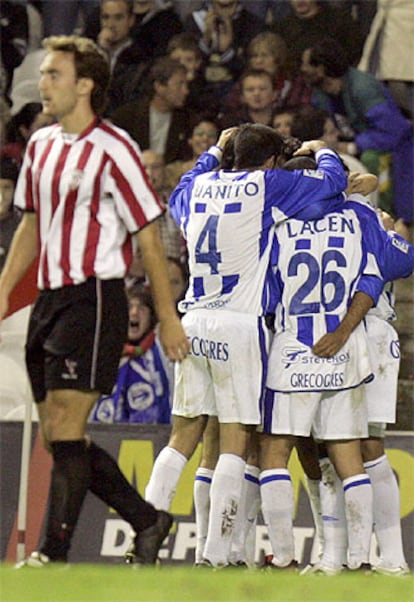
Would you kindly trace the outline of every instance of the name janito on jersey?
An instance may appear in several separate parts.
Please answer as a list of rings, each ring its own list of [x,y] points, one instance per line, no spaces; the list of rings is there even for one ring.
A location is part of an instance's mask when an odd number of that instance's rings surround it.
[[[325,232],[346,233],[344,232],[355,233],[355,226],[352,219],[347,219],[346,217],[337,215],[329,215],[321,219],[310,222],[289,221],[286,223],[287,233],[289,238],[294,238],[303,235],[311,235]]]
[[[199,199],[208,199],[212,200],[233,198],[237,198],[243,194],[247,196],[256,196],[259,192],[259,187],[257,183],[253,182],[239,182],[224,184],[222,183],[196,184],[193,191],[193,197]]]
[[[228,343],[220,341],[214,341],[197,337],[192,337],[189,339],[190,345],[190,354],[196,356],[202,356],[210,359],[222,361],[227,361],[229,356]]]

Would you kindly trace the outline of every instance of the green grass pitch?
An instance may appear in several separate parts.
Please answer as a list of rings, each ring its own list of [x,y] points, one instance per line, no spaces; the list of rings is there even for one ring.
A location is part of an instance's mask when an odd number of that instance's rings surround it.
[[[217,571],[194,569],[187,567],[134,568],[130,566],[98,565],[81,564],[37,569],[24,568],[17,570],[11,565],[3,564],[0,568],[0,602],[222,602],[407,602],[414,602],[414,575],[400,578],[358,574],[344,574],[336,577],[302,576],[298,574],[254,571],[245,571],[238,569]]]

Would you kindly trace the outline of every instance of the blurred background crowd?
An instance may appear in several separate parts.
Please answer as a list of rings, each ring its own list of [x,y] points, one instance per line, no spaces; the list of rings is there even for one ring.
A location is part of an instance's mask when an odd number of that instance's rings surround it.
[[[183,174],[194,165],[198,157],[215,142],[221,129],[247,122],[265,123],[285,135],[305,139],[322,139],[340,154],[351,171],[376,173],[380,187],[370,200],[393,216],[396,230],[409,240],[412,236],[414,196],[413,112],[414,106],[414,0],[2,0],[0,6],[1,46],[0,87],[0,272],[20,216],[13,206],[13,194],[28,139],[33,131],[52,122],[43,113],[37,83],[43,55],[42,39],[49,36],[73,33],[93,38],[107,56],[111,73],[105,117],[130,133],[142,150],[142,162],[157,193],[167,208],[169,195]],[[156,319],[138,251],[126,281],[130,304],[130,329],[116,389],[111,397],[101,400],[92,419],[105,422],[169,422],[171,370],[156,339]],[[186,288],[186,250],[180,232],[167,210],[160,220],[161,235],[169,261],[171,281],[179,301]],[[145,387],[135,385],[138,379],[146,383]]]

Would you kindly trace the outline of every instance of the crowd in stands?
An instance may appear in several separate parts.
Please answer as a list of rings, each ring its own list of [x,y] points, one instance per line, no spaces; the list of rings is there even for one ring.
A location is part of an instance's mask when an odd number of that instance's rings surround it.
[[[196,1],[175,0],[1,0],[0,130],[1,158],[0,182],[9,181],[14,185],[28,138],[34,130],[51,122],[42,114],[37,89],[27,86],[23,98],[14,94],[13,79],[32,81],[36,77],[30,57],[42,56],[41,39],[46,36],[75,33],[93,38],[107,56],[112,74],[104,117],[126,130],[141,148],[144,168],[166,211],[159,224],[167,257],[185,273],[186,251],[179,230],[168,212],[168,197],[183,174],[194,165],[198,157],[216,141],[221,129],[250,122],[273,126],[279,133],[303,139],[322,139],[339,153],[352,171],[377,173],[380,180],[379,192],[370,199],[395,217],[397,230],[408,239],[413,219],[414,192],[413,129],[414,87],[413,38],[407,24],[414,21],[413,0],[388,1],[382,0],[218,0]],[[18,217],[2,199],[1,222],[1,262],[6,257],[11,224],[17,227]],[[126,283],[131,290],[146,288],[138,251]],[[113,405],[110,412],[96,411],[95,416],[115,417]],[[145,305],[147,292],[139,291],[140,303]],[[156,325],[150,320],[144,338]],[[132,339],[139,347],[141,338]]]

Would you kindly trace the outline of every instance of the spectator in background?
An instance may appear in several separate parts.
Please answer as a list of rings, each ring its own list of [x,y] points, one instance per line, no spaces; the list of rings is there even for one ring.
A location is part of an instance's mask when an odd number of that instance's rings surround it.
[[[13,77],[13,72],[22,62],[27,52],[29,33],[28,17],[26,7],[20,4],[12,2],[8,0],[2,0],[0,4],[0,32],[1,54],[1,65],[4,70],[5,81],[4,84],[4,95],[11,105],[9,95]]]
[[[378,79],[384,82],[396,101],[398,106],[409,119],[414,120],[414,37],[413,33],[414,15],[414,3],[410,0],[378,0],[378,8],[365,43],[361,60],[357,67],[363,71],[369,71]]]
[[[131,30],[135,22],[135,17],[133,11],[133,0],[102,0],[100,10],[101,29],[97,38],[97,43],[107,56],[109,61],[111,76],[108,92],[108,103],[106,111],[109,114],[120,106],[139,95],[139,83],[146,66],[145,58],[139,45],[133,42],[131,35]]]
[[[197,160],[202,153],[208,150],[216,141],[218,137],[218,127],[216,123],[204,117],[196,117],[193,121],[194,124],[190,138],[188,140],[189,147],[191,148],[191,158],[185,161],[176,161],[168,164],[166,168],[168,184],[171,190],[176,187],[182,175],[194,167]]]
[[[134,23],[131,33],[134,42],[138,47],[140,53],[147,62],[166,54],[167,46],[169,39],[176,34],[183,31],[183,25],[177,13],[169,1],[163,0],[131,0],[133,5]],[[97,39],[99,31],[99,6],[94,11],[93,15],[88,18],[85,31],[85,35],[94,39]]]
[[[292,122],[290,130],[290,135],[301,140],[310,140],[317,139],[325,141],[328,147],[338,152],[343,161],[350,172],[362,174],[369,172],[361,161],[356,157],[341,151],[339,145],[339,132],[331,115],[328,111],[322,109],[318,109],[310,105],[298,108],[292,115]],[[377,206],[378,202],[378,195],[376,191],[372,191],[367,197],[373,206]]]
[[[404,117],[389,93],[381,83],[377,81],[373,75],[350,67],[345,51],[339,44],[330,38],[325,38],[304,51],[302,59],[302,70],[309,83],[313,86],[312,104],[329,111],[339,128],[342,139],[354,135],[345,142],[339,144],[338,149],[360,157],[370,173],[379,174],[379,157],[385,153],[392,153],[392,180],[394,192],[393,212],[397,219],[396,230],[407,239],[409,225],[413,222],[414,206],[414,144],[412,123]]]
[[[168,57],[161,57],[154,62],[149,73],[149,82],[150,89],[148,97],[132,101],[120,107],[112,113],[111,117],[114,124],[126,130],[143,149],[150,149],[163,156],[166,163],[188,157],[187,140],[190,134],[189,127],[190,116],[185,104],[188,93],[188,87],[186,69],[181,63]]]
[[[91,26],[91,22],[95,20],[95,35],[99,29],[99,0],[40,0],[40,7],[43,20],[44,36],[47,37],[54,35],[70,35],[76,32],[77,28],[85,29],[85,35],[89,36],[89,32],[86,28]]]
[[[305,49],[310,47],[325,36],[329,36],[341,43],[345,50],[350,64],[356,65],[361,55],[363,42],[357,23],[353,21],[351,17],[342,11],[331,7],[328,2],[317,0],[291,0],[292,14],[276,22],[271,26],[271,30],[281,35],[286,42],[288,49],[288,55],[291,69],[295,72],[300,70],[302,53]]]
[[[93,422],[114,423],[130,423],[169,424],[171,420],[172,364],[167,358],[157,337],[156,330],[157,319],[153,300],[149,289],[143,286],[135,285],[128,290],[129,315],[128,340],[124,348],[115,386],[110,395],[101,396],[93,409],[91,418]]]
[[[291,129],[294,115],[297,108],[292,107],[288,109],[280,109],[274,113],[272,125],[275,130],[281,135],[285,137],[291,136]]]
[[[252,38],[265,28],[264,22],[244,9],[238,0],[209,0],[204,8],[195,11],[186,19],[185,29],[197,37],[205,65],[205,76],[209,86],[219,100],[230,90],[232,85],[239,77],[245,66],[245,49]]]
[[[168,56],[180,62],[186,67],[189,92],[186,103],[189,110],[199,113],[208,114],[213,118],[217,115],[219,108],[219,104],[217,99],[208,88],[204,72],[204,65],[200,48],[194,35],[185,31],[172,37],[169,42],[167,50]]]
[[[19,171],[17,163],[11,157],[1,157],[0,160],[0,272],[2,271],[11,243],[15,231],[21,219],[22,213],[17,209],[13,205],[14,194]]]
[[[175,35],[183,31],[184,28],[179,16],[170,2],[165,0],[134,0],[135,23],[132,34],[137,43],[141,45],[142,50],[148,59],[164,56],[167,52],[168,41]]]
[[[247,49],[247,68],[265,70],[270,74],[274,82],[275,91],[272,108],[277,109],[310,103],[311,89],[300,74],[292,74],[288,72],[287,65],[288,52],[286,43],[281,36],[269,31],[264,31],[255,36],[251,41]],[[240,82],[237,82],[229,93],[224,99],[222,105],[224,111],[234,111],[240,109],[242,104]]]
[[[168,269],[171,289],[173,293],[174,298],[177,304],[184,298],[188,285],[188,275],[187,262],[180,261],[172,257],[167,258],[168,265]]]
[[[11,117],[6,126],[5,131],[5,143],[0,152],[0,157],[10,157],[14,159],[20,167],[22,163],[24,154],[28,140],[33,133],[40,128],[50,124],[54,121],[52,117],[43,113],[43,108],[41,103],[33,102],[25,104],[16,114]]]
[[[238,111],[221,113],[218,118],[220,129],[224,129],[244,123],[259,123],[270,126],[272,125],[273,117],[273,101],[275,94],[274,82],[271,76],[267,71],[256,69],[249,69],[240,77],[242,108]]]
[[[172,189],[167,182],[166,166],[162,155],[148,149],[143,151],[141,159],[153,188],[166,211],[158,218],[157,222],[159,226],[161,238],[166,256],[180,259],[183,253],[184,243],[179,228],[169,213],[168,202]]]

